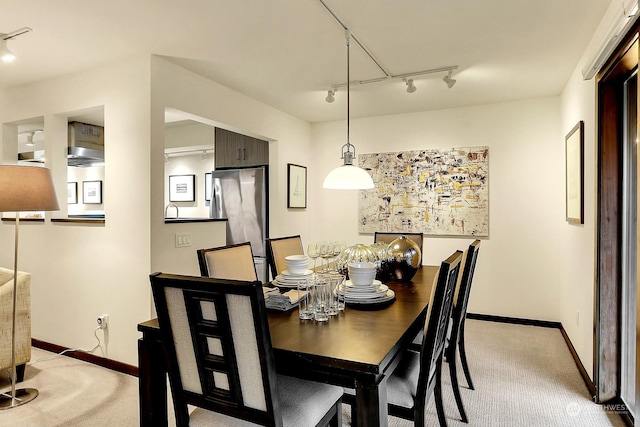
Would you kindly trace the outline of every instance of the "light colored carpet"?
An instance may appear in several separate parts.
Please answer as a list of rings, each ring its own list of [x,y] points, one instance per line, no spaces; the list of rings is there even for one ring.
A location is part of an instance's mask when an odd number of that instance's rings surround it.
[[[467,425],[460,421],[451,390],[448,369],[443,374],[443,391],[448,425],[452,427],[465,426],[497,427],[508,426],[546,427],[559,426],[606,426],[623,427],[624,423],[617,414],[604,411],[602,407],[591,402],[586,388],[559,331],[554,329],[467,320],[467,349],[472,377],[476,390],[468,390],[460,367],[459,371],[463,398],[470,421]],[[119,427],[138,426],[138,379],[66,357],[59,357],[51,360],[44,360],[28,367],[25,382],[18,387],[34,387],[41,393],[34,401],[22,406],[0,412],[0,427]],[[427,426],[438,426],[434,403],[432,399],[427,406]],[[408,427],[413,423],[390,416],[389,425],[393,427]],[[33,348],[32,360],[49,357],[50,353]],[[343,424],[350,426],[350,406],[343,405]],[[8,380],[4,371],[0,376],[0,390],[5,391],[8,387]],[[170,425],[174,425],[172,412]]]

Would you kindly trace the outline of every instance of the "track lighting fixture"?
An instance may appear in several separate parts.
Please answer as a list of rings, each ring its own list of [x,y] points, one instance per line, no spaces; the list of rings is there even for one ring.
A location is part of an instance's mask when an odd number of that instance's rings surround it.
[[[2,39],[0,39],[0,60],[5,63],[13,61],[16,57],[14,53],[8,48],[6,40]]]
[[[413,79],[406,79],[406,78],[402,80],[404,80],[407,87],[406,91],[409,93],[414,93],[417,89],[414,84]]]
[[[452,77],[452,72],[460,67],[456,65],[418,71],[396,75],[393,74],[380,63],[370,49],[367,48],[358,37],[351,33],[346,24],[327,4],[324,0],[318,0],[321,4],[344,30],[349,32],[349,39],[353,40],[369,58],[374,65],[379,69],[383,76],[365,80],[355,81],[332,85],[325,100],[330,103],[334,101],[333,95],[338,88],[345,87],[348,89],[349,85],[359,85],[382,82],[391,79],[402,79],[406,84],[408,94],[417,91],[412,78],[434,73],[449,72],[443,79],[451,89],[456,82]]]
[[[324,100],[328,103],[332,103],[335,101],[335,97],[334,96],[336,92],[336,89],[329,89],[328,92],[327,96]]]
[[[29,146],[34,146],[35,144],[33,140],[34,134],[34,132],[30,132],[29,134],[28,132],[26,139],[27,137],[26,145]]]
[[[453,69],[450,69],[447,75],[443,77],[443,80],[447,85],[450,90],[455,84],[456,82],[456,80],[452,78]]]
[[[32,31],[32,28],[25,27],[7,34],[0,34],[0,60],[3,62],[9,62],[14,61],[16,57],[14,53],[9,49],[7,45],[7,41],[25,33]]]

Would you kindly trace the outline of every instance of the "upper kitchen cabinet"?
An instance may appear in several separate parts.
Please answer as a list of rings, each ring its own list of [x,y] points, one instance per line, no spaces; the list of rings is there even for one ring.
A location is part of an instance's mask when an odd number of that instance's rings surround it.
[[[215,169],[222,168],[252,166],[267,165],[269,161],[269,150],[267,141],[262,140],[233,132],[219,128],[215,128]]]

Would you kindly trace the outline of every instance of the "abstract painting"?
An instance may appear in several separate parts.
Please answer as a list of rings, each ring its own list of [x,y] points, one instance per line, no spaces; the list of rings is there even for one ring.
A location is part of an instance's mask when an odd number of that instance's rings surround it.
[[[359,165],[370,173],[375,185],[374,189],[360,191],[359,208],[359,232],[392,231],[421,232],[427,235],[458,236],[489,236],[489,214],[488,210],[489,150],[488,146],[444,149],[428,149],[398,152],[359,154]]]

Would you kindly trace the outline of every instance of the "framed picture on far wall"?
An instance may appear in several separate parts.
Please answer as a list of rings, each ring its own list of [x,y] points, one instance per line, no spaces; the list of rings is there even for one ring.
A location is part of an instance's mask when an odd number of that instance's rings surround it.
[[[583,167],[584,157],[584,143],[583,130],[584,126],[583,121],[579,121],[571,131],[567,135],[565,139],[566,147],[566,219],[569,224],[583,224],[584,206],[583,196],[584,186],[584,171]]]
[[[102,204],[102,181],[83,181],[83,204]]]
[[[169,202],[195,202],[195,175],[191,174],[192,175],[173,175],[169,176]]]
[[[67,204],[77,204],[77,182],[68,182],[67,185]]]
[[[307,202],[306,192],[307,178],[307,169],[306,167],[294,164],[288,164],[288,171],[287,175],[288,179],[288,187],[287,208],[306,208]]]

